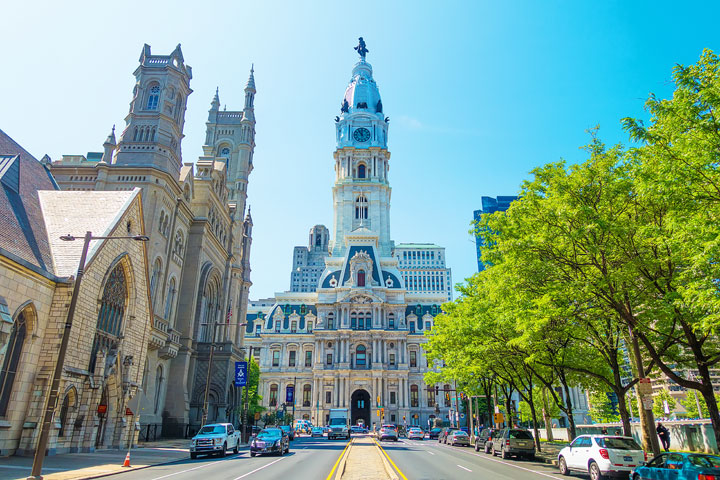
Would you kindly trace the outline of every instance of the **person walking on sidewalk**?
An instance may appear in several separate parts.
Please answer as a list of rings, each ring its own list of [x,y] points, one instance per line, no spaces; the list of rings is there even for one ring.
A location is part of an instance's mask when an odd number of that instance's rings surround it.
[[[666,452],[669,451],[670,443],[670,432],[662,423],[658,422],[656,430],[660,440],[663,448]]]

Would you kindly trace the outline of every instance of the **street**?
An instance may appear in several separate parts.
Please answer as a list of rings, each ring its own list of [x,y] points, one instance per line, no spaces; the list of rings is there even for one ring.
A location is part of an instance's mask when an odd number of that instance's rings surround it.
[[[243,450],[237,455],[230,455],[226,458],[202,457],[195,460],[185,460],[117,475],[118,479],[162,480],[169,478],[176,480],[200,478],[227,480],[254,479],[307,479],[312,480],[332,478],[330,474],[348,442],[344,441],[329,441],[325,438],[297,437],[291,444],[290,453],[282,457],[274,456],[261,456],[250,458],[248,450]],[[514,459],[502,460],[466,447],[452,447],[439,443],[435,440],[411,441],[402,438],[399,442],[385,442],[379,443],[394,466],[401,473],[400,477],[408,480],[493,479],[507,480],[561,478],[556,466]]]

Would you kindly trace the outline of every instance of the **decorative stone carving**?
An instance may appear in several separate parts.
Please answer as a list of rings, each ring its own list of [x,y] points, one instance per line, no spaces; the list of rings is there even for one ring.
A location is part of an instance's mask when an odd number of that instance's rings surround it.
[[[363,270],[365,273],[365,284],[370,285],[377,286],[377,282],[373,281],[373,261],[369,254],[363,250],[359,250],[350,260],[350,277],[347,283],[351,286],[357,286],[357,275],[358,271]]]

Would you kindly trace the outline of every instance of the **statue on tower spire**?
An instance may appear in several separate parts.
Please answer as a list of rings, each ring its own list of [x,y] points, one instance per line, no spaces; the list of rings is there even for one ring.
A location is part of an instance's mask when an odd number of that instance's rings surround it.
[[[355,49],[361,57],[364,62],[366,55],[369,51],[366,47],[366,45],[363,39],[363,37],[359,37],[359,42],[358,46],[354,47],[354,51]]]

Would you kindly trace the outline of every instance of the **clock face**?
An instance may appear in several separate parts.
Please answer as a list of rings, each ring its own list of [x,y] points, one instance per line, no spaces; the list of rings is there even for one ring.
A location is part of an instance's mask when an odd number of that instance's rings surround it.
[[[353,131],[353,137],[356,141],[361,142],[365,142],[369,140],[370,138],[370,131],[366,128],[362,127],[357,129]]]

